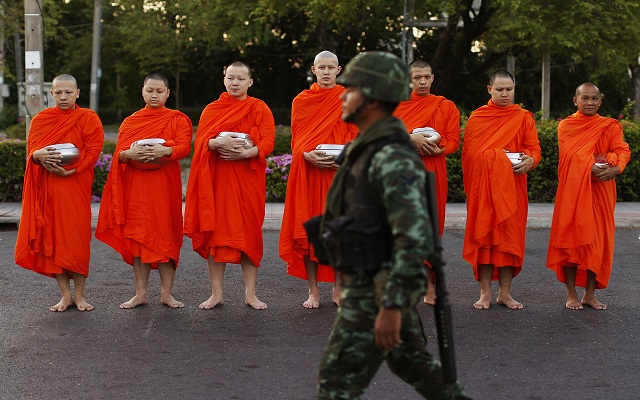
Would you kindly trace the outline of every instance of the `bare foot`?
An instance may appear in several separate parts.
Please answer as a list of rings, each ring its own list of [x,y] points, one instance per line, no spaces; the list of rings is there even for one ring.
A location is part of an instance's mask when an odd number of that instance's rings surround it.
[[[518,302],[511,297],[510,295],[506,296],[501,296],[499,295],[497,299],[496,303],[499,304],[503,305],[510,309],[515,310],[519,310],[524,308],[523,304]]]
[[[161,302],[162,304],[174,309],[179,308],[183,308],[184,306],[183,302],[178,301],[171,295],[170,295],[166,298],[161,298]]]
[[[315,293],[309,293],[309,298],[303,303],[303,307],[309,309],[315,309],[319,308],[320,304],[319,294]]]
[[[267,304],[261,301],[256,297],[258,296],[253,296],[250,298],[245,298],[245,302],[246,304],[254,309],[259,310],[263,310],[268,308]]]
[[[595,297],[588,299],[584,297],[581,301],[582,306],[583,305],[587,305],[597,310],[603,310],[607,309],[607,308],[606,304],[602,303],[595,298]]]
[[[576,298],[567,298],[567,301],[565,305],[566,308],[572,310],[582,310],[583,306],[581,302]]]
[[[78,310],[81,311],[90,311],[94,309],[94,306],[93,306],[87,302],[84,298],[79,299],[76,297],[75,303]]]
[[[223,300],[221,296],[213,295],[210,298],[200,304],[199,307],[201,309],[206,309],[204,310],[212,309],[217,306],[223,304]]]
[[[478,310],[486,310],[490,308],[491,302],[491,295],[487,294],[488,295],[481,294],[481,295],[478,301],[473,304],[473,307]]]
[[[334,286],[332,290],[332,300],[334,304],[338,307],[340,307],[341,302],[340,301],[341,288]]]
[[[68,307],[74,305],[74,303],[73,299],[69,298],[65,298],[63,297],[58,303],[50,307],[50,311],[53,312],[61,312],[65,311]]]
[[[133,297],[128,301],[119,305],[120,309],[131,309],[141,305],[147,304],[146,296],[140,296],[136,295]]]
[[[435,293],[426,293],[423,300],[424,303],[429,305],[434,306],[436,305],[436,298]]]

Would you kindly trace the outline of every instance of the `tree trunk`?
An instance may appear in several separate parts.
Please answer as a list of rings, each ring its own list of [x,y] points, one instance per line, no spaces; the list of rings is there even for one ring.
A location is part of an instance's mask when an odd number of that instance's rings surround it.
[[[115,85],[117,94],[120,95],[121,83],[121,77],[120,73],[116,73]],[[119,125],[122,121],[122,115],[123,111],[121,106],[120,105],[120,101],[118,101],[117,104],[117,122]]]
[[[175,109],[179,110],[180,108],[180,68],[177,68],[177,71],[175,77],[176,80],[175,89],[176,87],[174,96],[175,100]]]
[[[434,82],[434,87],[431,91],[452,99],[455,89],[466,83],[470,75],[474,75],[482,71],[470,71],[466,74],[459,73],[466,70],[465,63],[466,59],[469,55],[469,50],[474,40],[486,31],[489,20],[496,10],[491,0],[482,0],[479,10],[473,10],[474,0],[465,0],[460,2],[458,13],[450,15],[446,27],[440,36],[437,48],[431,61],[433,71],[437,78]],[[495,57],[489,57],[484,65],[495,62]],[[461,18],[463,27],[457,26]]]
[[[631,85],[632,99],[635,103],[631,110],[631,117],[636,120],[640,120],[640,62],[630,67],[632,80]]]

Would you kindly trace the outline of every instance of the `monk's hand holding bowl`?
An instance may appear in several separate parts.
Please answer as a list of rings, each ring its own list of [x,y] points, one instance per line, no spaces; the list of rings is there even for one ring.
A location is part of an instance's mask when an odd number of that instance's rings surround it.
[[[41,149],[35,151],[32,156],[33,160],[38,163],[46,167],[48,165],[54,165],[58,166],[60,161],[63,157],[60,152],[55,149],[53,146],[48,146]]]
[[[237,149],[235,148],[228,150],[219,148],[218,150],[220,157],[226,160],[238,160],[250,158],[258,156],[258,147],[254,146],[248,149],[241,147]]]
[[[152,161],[154,158],[153,153],[152,146],[145,145],[141,144],[137,144],[132,147],[128,150],[126,150],[126,155],[129,159],[140,162],[145,163]]]
[[[419,149],[419,153],[422,155],[429,155],[433,156],[442,154],[444,153],[444,149],[439,147],[439,145],[427,139],[423,146]]]
[[[315,150],[315,149],[308,152],[304,152],[303,154],[306,161],[319,168],[337,168],[337,164],[335,164],[333,155],[328,155],[322,150]]]
[[[592,171],[598,179],[604,182],[614,179],[617,175],[621,174],[621,170],[618,166],[610,167],[609,166],[603,167],[593,165]]]
[[[228,135],[226,136],[218,136],[209,140],[208,142],[208,146],[211,151],[216,150],[220,151],[223,150],[228,153],[233,152],[240,153],[246,143],[246,140]]]
[[[522,160],[520,163],[513,166],[513,170],[514,174],[524,174],[526,173],[534,167],[535,162],[533,158],[533,157],[524,154],[519,158]]]
[[[53,174],[63,177],[69,176],[75,173],[77,169],[66,170],[62,167],[60,166],[56,163],[42,163],[43,167],[48,171]]]
[[[145,145],[146,149],[143,154],[145,158],[145,162],[161,162],[167,159],[165,157],[171,155],[173,151],[172,147],[166,146],[161,145],[163,144],[155,144],[151,145]]]

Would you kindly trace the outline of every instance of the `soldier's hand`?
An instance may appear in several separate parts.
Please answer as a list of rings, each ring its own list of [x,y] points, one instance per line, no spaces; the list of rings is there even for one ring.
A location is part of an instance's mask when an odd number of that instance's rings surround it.
[[[375,321],[374,330],[376,344],[384,351],[391,351],[399,347],[402,342],[400,335],[402,317],[401,310],[397,309],[392,309],[381,307]]]

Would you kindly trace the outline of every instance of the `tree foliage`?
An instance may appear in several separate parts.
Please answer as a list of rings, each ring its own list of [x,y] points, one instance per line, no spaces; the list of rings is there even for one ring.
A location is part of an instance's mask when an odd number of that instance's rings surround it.
[[[119,118],[141,106],[140,90],[142,78],[150,72],[161,72],[170,78],[172,90],[169,106],[180,107],[192,115],[216,98],[224,89],[222,78],[223,66],[239,58],[253,66],[254,84],[249,93],[264,100],[274,109],[278,123],[287,123],[291,101],[313,78],[309,70],[315,54],[324,49],[336,52],[343,65],[359,52],[367,50],[385,50],[401,55],[403,22],[403,1],[391,0],[238,0],[234,2],[215,0],[204,2],[197,0],[114,0],[103,2],[103,14],[100,105],[105,117],[113,110],[119,110]],[[452,98],[465,114],[485,103],[487,78],[493,70],[505,68],[507,56],[512,55],[516,58],[517,101],[535,112],[539,109],[542,50],[551,49],[552,116],[563,117],[573,110],[571,99],[574,87],[588,79],[597,83],[606,95],[603,114],[617,115],[632,95],[640,96],[640,83],[633,85],[629,71],[640,81],[640,71],[637,60],[640,50],[640,4],[635,0],[585,0],[577,3],[555,0],[426,0],[409,2],[415,4],[415,20],[445,20],[445,27],[416,28],[415,55],[431,63],[436,77],[432,92]],[[83,93],[88,92],[90,73],[93,0],[43,0],[45,57],[45,79],[50,80],[56,73],[67,72],[76,75]],[[5,37],[10,38],[23,24],[23,0],[4,0],[0,5],[5,21]],[[20,78],[12,75],[16,55],[8,51],[5,79],[11,83]],[[89,96],[82,96],[79,103],[87,101]]]

